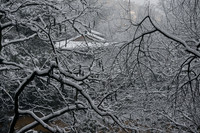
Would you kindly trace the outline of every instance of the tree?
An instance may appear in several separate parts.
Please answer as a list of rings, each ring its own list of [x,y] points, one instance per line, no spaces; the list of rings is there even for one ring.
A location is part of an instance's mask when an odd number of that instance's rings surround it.
[[[95,28],[101,28],[99,17],[99,12],[103,14],[101,5],[98,1],[88,0],[55,1],[49,0],[43,0],[39,1],[31,0],[8,1],[2,0],[0,8],[0,80],[1,87],[0,100],[2,107],[0,121],[1,132],[18,133],[24,132],[40,124],[51,132],[94,132],[103,131],[120,132],[116,125],[121,127],[125,131],[147,131],[170,132],[175,131],[198,132],[199,126],[199,113],[200,108],[199,104],[199,59],[200,55],[199,48],[199,4],[197,0],[193,1],[177,0],[166,0],[161,2],[163,12],[160,13],[166,15],[162,19],[154,17],[155,12],[147,8],[143,11],[146,16],[141,18],[142,14],[138,18],[133,19],[131,6],[131,2],[122,1],[116,8],[122,7],[123,12],[120,21],[116,21],[117,30],[112,26],[113,33],[118,31],[121,26],[126,25],[119,31],[123,31],[124,37],[115,33],[116,38],[122,42],[104,47],[85,47],[63,51],[56,46],[55,42],[63,38],[68,39],[76,34],[84,35],[84,32],[95,26],[94,22],[100,24]],[[16,124],[19,119],[27,115],[33,118],[33,122],[16,130]],[[64,128],[55,124],[56,121],[65,121]]]
[[[115,64],[119,66],[119,70],[120,72],[118,78],[125,74],[124,82],[129,91],[127,99],[134,100],[136,105],[131,107],[136,110],[129,114],[141,114],[139,120],[151,127],[157,128],[155,129],[194,132],[198,132],[197,130],[199,126],[199,116],[197,112],[199,111],[199,106],[197,102],[199,101],[199,69],[198,69],[200,53],[198,48],[199,42],[198,35],[199,6],[198,1],[187,1],[177,0],[169,1],[162,1],[164,12],[160,12],[166,14],[166,19],[162,18],[163,21],[158,22],[151,11],[148,12],[147,16],[137,23],[132,22],[132,26],[137,27],[131,41],[121,46],[116,59]],[[134,103],[126,105],[134,105]],[[128,92],[126,90],[123,94]]]
[[[7,132],[8,128],[10,133],[17,132],[19,133],[27,131],[37,125],[40,124],[51,132],[66,132],[67,129],[63,129],[59,127],[50,126],[52,119],[57,118],[62,115],[66,114],[62,117],[66,117],[70,120],[64,119],[68,122],[70,130],[74,131],[79,130],[78,125],[83,124],[85,119],[95,118],[96,116],[109,117],[115,121],[118,125],[122,126],[116,116],[110,110],[105,110],[101,107],[97,106],[96,102],[98,103],[94,94],[88,94],[95,91],[90,90],[96,87],[99,88],[99,84],[98,77],[94,78],[99,73],[92,69],[94,60],[96,60],[96,49],[90,49],[70,51],[63,53],[55,45],[55,41],[65,36],[67,40],[73,33],[83,34],[84,30],[89,30],[89,20],[93,20],[92,14],[94,17],[99,9],[96,2],[88,0],[84,1],[80,0],[70,1],[61,1],[44,0],[40,1],[30,0],[23,0],[17,1],[11,0],[9,1],[1,1],[0,12],[0,50],[1,56],[0,60],[1,82],[1,100],[2,106],[1,111],[4,115],[0,121],[5,125],[9,125],[9,128],[4,127],[1,132]],[[20,129],[16,129],[15,126],[20,116],[30,115],[35,121],[27,125]],[[89,58],[90,60],[84,65],[82,58]],[[42,117],[37,116],[36,112],[43,114]],[[5,123],[4,119],[9,120]],[[8,113],[11,112],[11,118]],[[85,128],[89,128],[90,124]]]

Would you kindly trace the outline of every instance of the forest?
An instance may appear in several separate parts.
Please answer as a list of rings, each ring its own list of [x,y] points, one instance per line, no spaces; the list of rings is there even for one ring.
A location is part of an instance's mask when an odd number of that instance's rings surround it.
[[[0,0],[0,133],[200,133],[200,35],[200,0],[161,0],[156,4],[151,4],[147,2],[143,5],[136,4],[131,0]]]

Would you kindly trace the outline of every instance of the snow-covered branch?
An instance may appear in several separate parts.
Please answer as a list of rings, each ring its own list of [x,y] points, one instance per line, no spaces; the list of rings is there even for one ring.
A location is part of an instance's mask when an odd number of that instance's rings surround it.
[[[24,66],[22,64],[18,64],[14,62],[10,62],[3,60],[1,64],[13,66],[17,67],[21,69],[24,69]]]
[[[14,13],[23,8],[33,6],[40,6],[38,5],[48,6],[54,9],[59,10],[60,10],[57,6],[52,4],[48,2],[41,2],[43,1],[37,2],[29,2],[27,1],[23,3],[16,8],[17,9],[10,10],[11,13]]]
[[[85,76],[80,77],[73,74],[67,73],[59,64],[58,67],[61,73],[67,77],[71,78],[77,81],[82,81],[86,79],[90,76],[90,73],[85,75]]]
[[[94,102],[89,95],[89,94],[86,93],[81,86],[76,83],[73,82],[67,79],[62,79],[63,83],[76,89],[80,92],[80,95],[81,93],[83,97],[87,100],[91,107],[95,112],[101,116],[108,116],[114,120],[118,125],[126,131],[124,127],[119,121],[117,117],[113,114],[109,112],[104,112],[100,111],[96,105],[95,106]],[[60,77],[58,75],[54,74],[53,73],[52,78],[53,78],[59,81],[60,79]]]
[[[47,124],[41,119],[37,116],[31,111],[27,110],[23,111],[25,110],[18,110],[20,114],[27,114],[31,115],[34,119],[44,127],[50,131],[53,132],[65,132],[62,130],[58,130],[52,127]]]
[[[48,121],[65,113],[71,111],[76,110],[80,110],[87,109],[86,107],[81,104],[76,104],[78,105],[74,105],[68,106],[62,109],[52,113],[41,118],[38,119],[41,119],[43,121]],[[20,129],[17,133],[22,133],[29,130],[34,127],[38,125],[40,123],[37,121],[35,121],[27,125]],[[22,113],[22,111],[19,111],[19,113]]]
[[[11,21],[3,24],[0,23],[0,31],[2,31],[4,29],[9,27],[13,25],[13,23]]]
[[[189,128],[191,127],[189,127],[184,124],[178,122],[166,114],[161,113],[161,114],[172,122],[177,126],[181,127],[182,128],[186,131],[194,132]]]
[[[48,75],[51,70],[55,67],[53,63],[52,66],[48,69],[43,70],[41,71],[37,69],[33,71],[30,75],[25,78],[24,80],[19,86],[16,91],[14,99],[14,115],[15,113],[13,120],[12,120],[9,133],[13,133],[14,131],[14,127],[16,123],[19,116],[19,111],[18,113],[19,105],[19,97],[22,92],[29,83],[33,80],[36,75],[44,76]]]
[[[37,34],[36,33],[32,35],[27,37],[13,40],[6,42],[2,44],[2,47],[5,47],[11,44],[21,42],[26,41],[30,39],[35,37]]]
[[[173,40],[173,41],[177,42],[181,44],[185,47],[186,51],[188,51],[188,52],[193,54],[194,55],[198,57],[200,57],[200,53],[197,49],[193,49],[190,47],[188,45],[184,40],[176,36],[171,34],[166,31],[165,31],[160,28],[155,24],[154,23],[150,17],[148,17],[151,23],[155,29],[166,37]]]

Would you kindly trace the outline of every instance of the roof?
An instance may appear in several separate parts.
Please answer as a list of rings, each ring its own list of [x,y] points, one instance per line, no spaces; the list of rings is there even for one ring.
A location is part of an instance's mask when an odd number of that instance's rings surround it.
[[[57,42],[55,43],[57,48],[66,49],[70,49],[84,47],[99,47],[103,46],[108,45],[106,42],[105,38],[104,38],[103,34],[100,33],[96,31],[93,30],[85,32],[85,34],[79,35],[70,39],[67,40],[65,39],[59,41],[55,41]]]
[[[98,47],[107,46],[108,44],[109,43],[104,43],[96,42],[98,43],[93,42],[89,42],[79,41],[70,41],[62,40],[64,41],[56,42],[56,46],[57,48],[66,49],[82,48],[85,47]]]
[[[69,41],[74,41],[81,37],[85,38],[84,40],[84,42],[86,38],[90,39],[89,41],[91,41],[89,42],[93,41],[97,42],[95,41],[101,42],[105,42],[105,40],[104,35],[96,31],[92,30],[88,31],[85,31],[85,33],[81,35],[79,35],[68,40]]]

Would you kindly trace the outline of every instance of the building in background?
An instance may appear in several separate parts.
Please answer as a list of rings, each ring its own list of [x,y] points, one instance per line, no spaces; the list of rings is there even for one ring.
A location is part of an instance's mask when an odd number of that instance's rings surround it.
[[[55,42],[55,44],[56,48],[65,49],[84,48],[85,47],[97,47],[106,46],[109,44],[105,42],[107,41],[106,40],[104,36],[104,35],[96,31],[92,30],[90,31],[85,31],[85,33],[69,39],[67,40],[68,39],[63,39]]]

